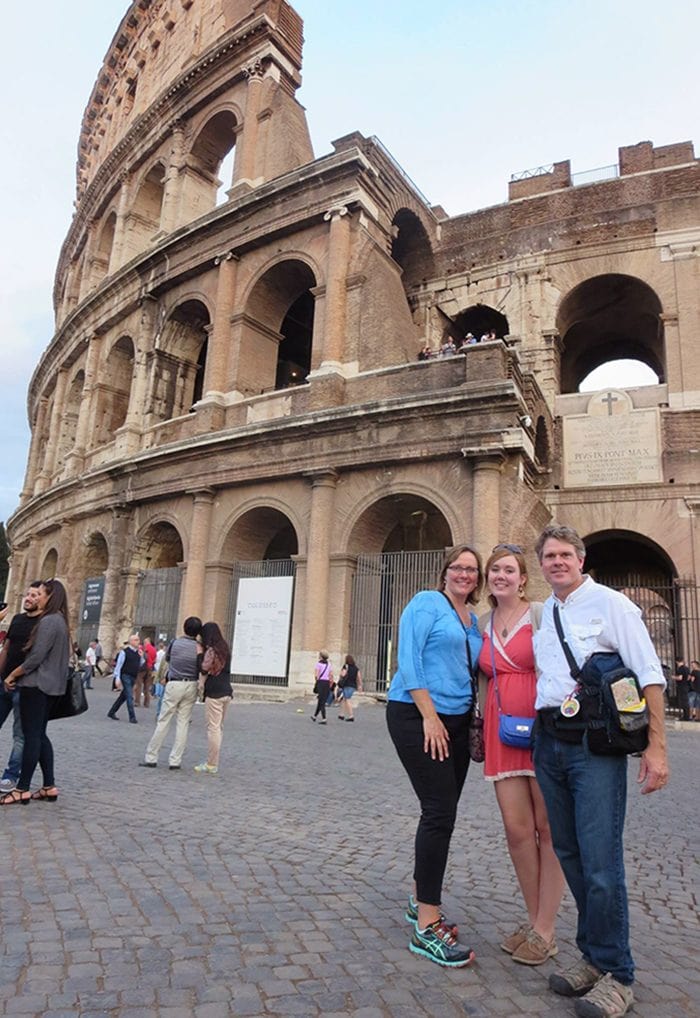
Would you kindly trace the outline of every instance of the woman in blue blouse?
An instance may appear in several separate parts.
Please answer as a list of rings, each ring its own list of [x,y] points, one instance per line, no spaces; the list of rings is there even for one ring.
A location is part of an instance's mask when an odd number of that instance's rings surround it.
[[[472,700],[472,676],[482,643],[475,616],[468,607],[478,600],[483,580],[481,561],[477,553],[467,545],[451,549],[443,563],[436,590],[419,592],[407,605],[399,622],[398,667],[388,692],[387,721],[390,735],[422,808],[415,841],[414,894],[410,896],[405,917],[416,925],[409,946],[410,950],[446,967],[463,967],[474,959],[473,951],[458,942],[456,926],[446,922],[441,910],[442,884],[458,803],[468,769],[468,726]]]

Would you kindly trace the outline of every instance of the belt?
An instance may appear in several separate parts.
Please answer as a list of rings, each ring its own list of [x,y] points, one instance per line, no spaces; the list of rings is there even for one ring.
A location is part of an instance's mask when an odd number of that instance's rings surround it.
[[[189,678],[173,677],[169,677],[168,682],[182,681],[183,682],[198,682],[197,678]]]

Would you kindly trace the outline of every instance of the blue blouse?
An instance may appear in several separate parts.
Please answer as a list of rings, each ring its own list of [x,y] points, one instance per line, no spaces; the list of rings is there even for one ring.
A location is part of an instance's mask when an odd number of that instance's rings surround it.
[[[416,594],[403,611],[399,627],[398,656],[398,669],[391,682],[388,694],[389,701],[414,703],[410,690],[427,689],[438,713],[453,715],[465,713],[471,708],[472,690],[468,667],[465,636],[469,641],[475,673],[482,642],[475,615],[471,612],[471,627],[465,626],[445,596],[440,591],[423,591]]]

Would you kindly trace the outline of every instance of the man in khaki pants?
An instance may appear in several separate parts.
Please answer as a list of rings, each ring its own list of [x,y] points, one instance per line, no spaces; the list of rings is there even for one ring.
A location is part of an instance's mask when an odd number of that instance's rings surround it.
[[[172,641],[166,653],[166,659],[168,663],[167,682],[155,730],[145,751],[145,759],[139,765],[152,768],[156,767],[159,752],[173,717],[177,720],[175,738],[169,757],[169,770],[180,770],[182,757],[185,749],[192,710],[197,699],[199,670],[203,653],[197,639],[202,627],[201,619],[188,616],[183,625],[184,635]]]

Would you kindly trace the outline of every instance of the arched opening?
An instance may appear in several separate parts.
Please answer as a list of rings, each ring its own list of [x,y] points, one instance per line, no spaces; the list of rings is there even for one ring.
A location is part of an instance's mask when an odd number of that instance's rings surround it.
[[[58,553],[55,548],[51,548],[45,555],[41,567],[41,579],[44,580],[54,578],[56,575],[58,564]]]
[[[65,403],[61,419],[61,428],[57,454],[56,469],[59,473],[63,469],[65,457],[74,449],[79,413],[82,401],[82,396],[85,380],[84,370],[80,369],[75,375],[66,390]]]
[[[483,342],[496,339],[502,339],[509,334],[509,327],[507,317],[495,309],[483,304],[476,304],[461,312],[446,324],[444,331],[444,338],[450,337],[458,348],[464,344],[468,345],[474,342]]]
[[[158,521],[150,525],[140,538],[133,559],[133,564],[138,570],[136,602],[133,624],[141,633],[155,641],[174,637],[178,631],[179,621],[177,616],[180,596],[181,578],[180,564],[184,558],[182,539],[174,526],[167,521]]]
[[[295,259],[289,259],[273,266],[258,279],[249,295],[241,335],[241,353],[238,386],[245,394],[250,395],[300,384],[306,380],[311,367],[312,343],[314,320],[314,297],[312,291],[316,284],[314,273],[305,263]]]
[[[162,162],[157,162],[148,172],[142,181],[131,209],[127,217],[126,235],[128,240],[129,257],[133,257],[151,245],[155,236],[160,231],[166,170]]]
[[[596,368],[622,359],[639,361],[648,366],[662,383],[665,379],[664,329],[661,318],[662,306],[656,293],[642,280],[622,274],[609,274],[594,277],[579,284],[562,301],[556,320],[557,328],[563,344],[561,363],[561,393],[577,392],[581,383]]]
[[[658,654],[668,677],[673,663],[675,648],[687,645],[687,638],[683,634],[690,621],[685,616],[680,597],[680,590],[674,565],[667,553],[651,539],[634,532],[622,530],[607,530],[593,533],[585,538],[586,552],[584,570],[599,582],[625,593],[641,610]]]
[[[133,371],[135,351],[131,337],[125,335],[120,337],[110,350],[105,362],[105,367],[96,386],[97,408],[93,442],[95,446],[105,445],[114,440],[115,433],[126,421],[133,379]]]
[[[94,532],[87,539],[84,545],[84,550],[82,558],[81,570],[83,577],[96,576],[104,572],[108,568],[109,560],[109,552],[107,542],[102,533]]]
[[[245,586],[241,588],[242,581],[254,581],[245,585],[255,588],[256,599],[274,601],[277,606],[276,622],[277,630],[271,651],[269,666],[256,672],[252,663],[249,671],[243,671],[234,664],[234,681],[238,683],[282,687],[287,685],[287,670],[296,566],[294,558],[298,553],[298,537],[291,520],[279,509],[269,506],[260,506],[245,512],[233,525],[228,533],[222,554],[223,562],[230,562],[229,587],[227,592],[228,612],[226,631],[233,647],[236,639],[236,626],[250,621],[239,617],[239,592],[243,602]],[[286,630],[280,620],[284,614],[289,625]]]
[[[544,417],[539,415],[536,423],[535,434],[535,459],[538,465],[544,468],[550,467],[551,446],[548,432]]]
[[[99,629],[105,584],[105,575],[109,562],[109,553],[106,539],[102,533],[94,532],[82,541],[80,552],[80,560],[77,564],[79,575],[83,581],[80,594],[80,601],[77,626],[75,630],[75,639],[84,652],[91,640],[99,639]]]
[[[384,691],[397,663],[398,629],[400,616],[409,599],[421,589],[434,588],[445,548],[452,545],[452,534],[448,523],[441,511],[427,499],[409,492],[383,497],[365,510],[355,524],[349,539],[349,551],[357,557],[351,607],[349,645],[363,673],[368,690]]]
[[[646,364],[637,360],[621,359],[607,362],[597,367],[584,378],[579,385],[579,392],[594,392],[608,388],[629,388],[658,385],[660,381],[658,374]]]
[[[404,287],[408,292],[435,275],[434,259],[429,237],[420,219],[410,210],[403,208],[396,213],[392,221],[394,235],[391,250],[392,257],[401,267]]]
[[[110,267],[116,228],[116,212],[110,212],[103,224],[100,232],[98,244],[92,260],[91,282],[93,286],[98,286],[103,279],[108,275]]]
[[[237,120],[232,111],[222,110],[211,117],[198,134],[187,158],[182,184],[184,200],[181,207],[187,210],[186,220],[190,221],[228,200],[227,191],[232,187],[233,171],[233,155],[236,138]]]
[[[176,307],[169,317],[164,327],[160,346],[151,353],[150,392],[147,404],[150,408],[148,424],[169,420],[190,412],[202,394],[208,343],[209,311],[200,300],[187,300]]]

